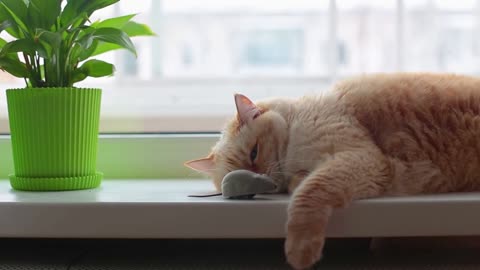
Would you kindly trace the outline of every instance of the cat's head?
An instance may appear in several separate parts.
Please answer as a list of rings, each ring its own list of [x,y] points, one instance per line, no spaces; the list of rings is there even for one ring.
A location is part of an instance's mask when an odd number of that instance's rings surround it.
[[[206,174],[213,179],[216,189],[221,191],[221,182],[224,176],[231,171],[239,169],[247,169],[262,174],[267,174],[276,182],[279,187],[279,191],[283,191],[286,184],[282,163],[284,162],[285,153],[288,142],[288,128],[287,121],[268,102],[255,104],[250,99],[245,96],[240,94],[235,94],[235,100],[237,115],[232,120],[228,122],[224,130],[220,139],[213,148],[211,152],[207,157],[186,162],[185,165],[195,170]]]

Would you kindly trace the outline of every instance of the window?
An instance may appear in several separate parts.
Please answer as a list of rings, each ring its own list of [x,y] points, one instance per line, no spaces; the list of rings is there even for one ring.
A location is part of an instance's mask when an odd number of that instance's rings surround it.
[[[218,131],[234,111],[232,94],[239,91],[256,99],[274,96],[295,96],[327,90],[332,82],[345,77],[368,72],[417,71],[445,71],[473,74],[480,74],[480,2],[476,0],[455,1],[451,0],[324,0],[275,0],[256,1],[252,0],[234,1],[208,0],[144,0],[140,1],[120,1],[118,5],[95,14],[99,18],[115,15],[138,13],[136,19],[151,25],[157,36],[133,39],[139,51],[137,60],[129,52],[119,51],[102,56],[117,65],[116,77],[89,80],[77,86],[103,88],[101,133],[192,132]],[[4,88],[23,87],[23,81],[0,72],[0,133],[9,133]]]
[[[395,53],[392,53],[392,49],[396,46],[395,26],[396,4],[395,0],[386,0],[384,1],[338,1],[338,22],[337,38],[341,41],[344,58],[342,62],[339,62],[338,68],[340,76],[349,76],[355,74],[366,72],[390,72],[396,70],[395,61]]]
[[[471,74],[478,74],[480,70],[478,64],[480,59],[479,40],[476,33],[480,30],[479,1],[414,1],[410,0],[405,2],[406,23],[405,36],[405,40],[412,41],[416,46],[405,46],[405,59],[410,59],[406,64],[407,70],[426,70],[455,72]]]
[[[233,38],[232,53],[235,59],[234,66],[234,70],[238,72],[244,71],[254,73],[259,72],[263,72],[272,74],[277,72],[288,71],[292,73],[300,73],[302,69],[303,33],[302,29],[263,29],[261,30],[252,30],[233,32]]]

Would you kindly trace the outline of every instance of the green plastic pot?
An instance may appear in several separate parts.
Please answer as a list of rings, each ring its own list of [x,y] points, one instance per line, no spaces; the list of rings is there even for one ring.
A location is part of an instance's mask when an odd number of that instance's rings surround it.
[[[16,190],[43,191],[78,190],[98,187],[102,179],[102,174],[96,171],[99,119],[100,115],[101,89],[63,88],[27,88],[23,89],[7,89],[7,100],[14,166],[15,173],[9,176],[11,186]]]

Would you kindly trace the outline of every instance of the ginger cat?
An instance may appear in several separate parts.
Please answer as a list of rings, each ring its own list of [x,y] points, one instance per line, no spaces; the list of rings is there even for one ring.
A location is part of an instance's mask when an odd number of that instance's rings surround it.
[[[325,238],[325,230],[333,209],[347,206],[354,200],[391,195],[403,195],[480,190],[480,79],[450,74],[402,73],[363,76],[341,82],[324,95],[303,97],[298,99],[288,99],[278,98],[254,103],[242,95],[235,95],[238,116],[229,122],[220,139],[208,157],[186,163],[190,168],[206,173],[213,178],[215,186],[219,190],[223,176],[232,170],[247,169],[260,173],[268,174],[279,186],[278,193],[287,191],[293,194],[288,209],[285,250],[288,262],[296,269],[304,269],[310,267],[320,259]]]

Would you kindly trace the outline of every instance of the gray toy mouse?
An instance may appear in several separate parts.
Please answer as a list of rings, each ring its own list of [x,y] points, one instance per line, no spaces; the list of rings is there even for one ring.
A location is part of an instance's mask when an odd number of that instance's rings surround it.
[[[275,183],[266,175],[254,173],[254,172],[246,170],[236,170],[229,173],[223,178],[222,183],[222,194],[224,198],[233,199],[251,199],[257,194],[265,193],[274,191],[277,187]]]

